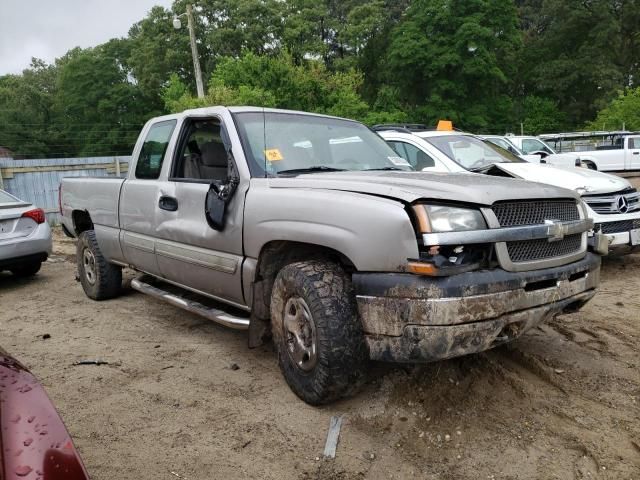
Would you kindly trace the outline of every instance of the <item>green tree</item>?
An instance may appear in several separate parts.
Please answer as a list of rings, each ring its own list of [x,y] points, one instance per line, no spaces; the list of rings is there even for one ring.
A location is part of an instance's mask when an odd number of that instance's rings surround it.
[[[382,121],[399,121],[404,119],[403,114],[397,110],[385,111],[372,109],[362,98],[359,93],[363,80],[362,74],[355,70],[340,72],[330,72],[321,61],[307,60],[298,65],[288,53],[277,56],[259,56],[252,53],[247,53],[241,57],[221,59],[209,83],[208,92],[205,99],[196,99],[188,91],[187,87],[177,76],[173,76],[164,92],[165,106],[171,111],[178,111],[188,108],[210,105],[250,105],[283,108],[315,112],[357,119],[370,123]]]
[[[566,125],[566,117],[553,100],[536,96],[526,96],[521,103],[520,113],[518,117],[522,121],[525,133],[531,135],[537,135],[543,133],[557,132],[563,129]],[[514,131],[519,131],[519,127],[511,130]]]
[[[519,4],[525,46],[518,62],[517,90],[523,95],[536,95],[552,99],[567,116],[569,124],[576,127],[593,118],[619,90],[632,85],[633,79],[637,78],[639,65],[638,56],[640,37],[637,32],[640,19],[640,0],[519,0]]]
[[[44,61],[33,58],[29,68],[25,70],[22,75],[8,75],[0,78],[0,124],[2,128],[0,132],[0,145],[7,147],[19,157],[43,157],[56,150],[60,141],[60,125],[55,117],[54,102],[56,91],[56,80],[57,70],[54,65],[48,65]]]
[[[588,125],[589,129],[597,130],[604,129],[622,129],[623,125],[627,130],[640,130],[640,87],[626,89],[619,92],[617,97],[612,100],[610,104],[598,112],[596,119]]]
[[[414,0],[408,9],[404,18],[392,31],[391,41],[383,66],[387,75],[386,83],[397,88],[401,101],[413,119],[433,123],[440,118],[449,118],[464,129],[502,131],[509,124],[512,109],[510,80],[514,69],[514,60],[520,44],[517,13],[512,0]]]
[[[113,55],[113,45],[107,44],[99,47],[83,50],[78,48],[69,52],[59,62],[56,87],[55,108],[59,122],[64,124],[61,133],[64,139],[58,154],[70,156],[92,156],[130,153],[140,128],[150,115],[159,113],[148,108],[138,86],[130,81],[126,72]]]

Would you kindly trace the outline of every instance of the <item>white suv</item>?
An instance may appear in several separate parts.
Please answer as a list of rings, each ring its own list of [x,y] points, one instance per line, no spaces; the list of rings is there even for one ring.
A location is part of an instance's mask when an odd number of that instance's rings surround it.
[[[417,170],[436,172],[464,172],[513,177],[575,190],[580,194],[587,205],[589,216],[594,219],[594,230],[607,235],[610,247],[640,246],[640,195],[627,180],[616,176],[583,168],[529,163],[492,143],[471,134],[455,131],[411,131],[405,128],[392,126],[376,126],[376,130],[400,156],[404,158]]]

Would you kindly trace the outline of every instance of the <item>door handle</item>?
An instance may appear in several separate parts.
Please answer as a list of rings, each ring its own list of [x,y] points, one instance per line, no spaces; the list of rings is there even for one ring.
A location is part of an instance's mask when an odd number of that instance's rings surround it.
[[[168,211],[177,211],[178,209],[178,202],[176,198],[175,197],[165,196],[161,196],[159,200],[159,204],[158,205],[160,209]]]
[[[633,155],[639,155],[640,153],[640,152],[632,152]]]

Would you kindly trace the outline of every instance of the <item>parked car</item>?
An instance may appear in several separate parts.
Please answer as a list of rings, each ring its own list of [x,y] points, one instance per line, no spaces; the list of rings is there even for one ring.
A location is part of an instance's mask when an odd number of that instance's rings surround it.
[[[44,390],[35,377],[20,363],[0,347],[0,447],[0,478],[7,480],[39,479],[44,480],[88,480],[89,478],[81,459],[63,422]]]
[[[456,131],[412,131],[392,128],[379,134],[386,139],[398,154],[413,164],[416,154],[431,158],[434,165],[430,171],[457,172],[468,171],[491,175],[506,176],[568,188],[578,192],[587,205],[587,215],[595,221],[595,231],[606,235],[610,247],[614,249],[630,251],[629,247],[637,247],[640,243],[640,193],[625,179],[612,175],[583,168],[533,164],[526,162],[492,143],[470,134]]]
[[[560,166],[565,166],[569,167],[576,166],[582,166],[582,154],[570,153],[559,153],[539,138],[532,136],[520,136],[508,135],[506,138],[517,147],[526,155],[538,155],[542,158],[540,163],[545,163]],[[589,167],[589,164],[583,165]]]
[[[115,297],[121,289],[121,267],[130,267],[143,274],[131,282],[132,288],[235,329],[248,329],[249,346],[259,345],[271,330],[283,375],[294,393],[310,404],[322,404],[353,392],[364,378],[368,359],[400,362],[432,361],[481,351],[503,344],[562,312],[579,310],[594,294],[599,280],[600,257],[587,251],[587,233],[593,226],[576,191],[505,178],[417,172],[370,129],[355,121],[307,113],[249,107],[212,107],[151,119],[143,129],[135,146],[127,179],[99,178],[66,178],[61,185],[62,220],[67,233],[77,237],[78,274],[86,295],[97,300]]]
[[[43,210],[27,202],[24,202],[0,189],[0,271],[9,270],[17,277],[26,277],[34,275],[40,270],[42,262],[46,261],[51,252],[52,244],[51,231]]]
[[[492,143],[529,162],[534,163],[547,163],[541,161],[543,157],[539,154],[526,154],[508,139],[507,137],[495,135],[483,135],[480,137]]]
[[[544,138],[559,144],[565,143],[584,142],[590,139],[596,142],[604,137],[607,141],[600,143],[598,147],[577,152],[584,164],[590,168],[605,171],[640,170],[640,134],[621,131],[619,132],[579,132],[544,135]]]

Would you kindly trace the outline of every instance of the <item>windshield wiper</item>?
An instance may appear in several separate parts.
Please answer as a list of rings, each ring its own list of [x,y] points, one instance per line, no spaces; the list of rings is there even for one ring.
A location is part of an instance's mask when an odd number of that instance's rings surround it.
[[[278,175],[283,174],[290,174],[307,173],[326,172],[330,172],[347,171],[344,169],[337,168],[325,166],[312,166],[312,167],[292,169],[282,170],[277,172]]]
[[[362,170],[365,171],[411,171],[413,170],[408,170],[393,166],[385,166],[387,167],[374,168]]]

